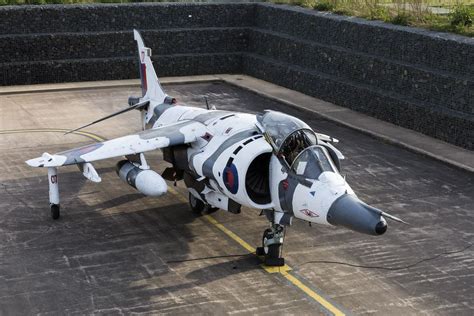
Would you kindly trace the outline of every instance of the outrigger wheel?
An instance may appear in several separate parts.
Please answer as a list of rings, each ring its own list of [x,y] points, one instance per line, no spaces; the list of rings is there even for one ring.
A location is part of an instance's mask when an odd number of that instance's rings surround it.
[[[285,263],[284,258],[281,257],[282,247],[283,226],[275,225],[275,228],[269,228],[264,231],[262,238],[262,247],[257,247],[256,252],[257,256],[264,256],[264,261],[265,265],[270,266],[284,266]]]
[[[60,216],[60,206],[57,204],[51,204],[50,209],[51,207],[51,215],[52,219],[57,220]]]

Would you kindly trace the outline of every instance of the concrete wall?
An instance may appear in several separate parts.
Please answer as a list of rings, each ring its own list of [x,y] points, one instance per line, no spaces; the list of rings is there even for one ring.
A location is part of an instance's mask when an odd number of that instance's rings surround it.
[[[257,6],[255,24],[249,34],[249,53],[244,60],[244,73],[294,89],[376,117],[441,139],[474,150],[474,39],[448,34],[439,33],[317,12],[295,7],[285,7],[267,4]]]
[[[474,148],[474,40],[450,34],[444,34],[345,17],[298,8],[266,4],[149,4],[0,8],[0,85],[52,82],[134,78],[138,76],[132,28],[143,30],[144,40],[153,50],[157,71],[161,76],[221,73],[244,73],[315,96],[470,149]]]
[[[249,5],[229,4],[225,5],[211,4],[159,4],[145,3],[129,5],[104,5],[4,7],[0,9],[0,84],[4,85],[95,80],[136,78],[138,74],[136,48],[132,32],[134,28],[141,30],[146,44],[153,48],[157,71],[160,76],[224,73],[237,73],[242,71],[242,53],[248,47],[248,33],[246,28],[254,22],[253,6]]]

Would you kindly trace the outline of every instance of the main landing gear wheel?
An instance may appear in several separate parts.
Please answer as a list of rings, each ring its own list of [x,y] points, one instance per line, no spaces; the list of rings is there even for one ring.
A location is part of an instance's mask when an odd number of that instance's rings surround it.
[[[281,238],[278,236],[282,233],[277,229],[276,234],[273,229],[270,228],[265,230],[262,239],[262,247],[258,247],[256,250],[256,254],[259,256],[264,256],[264,261],[265,265],[270,266],[284,266],[285,262],[284,263],[284,258],[281,257],[282,243],[277,242],[273,239]]]
[[[51,215],[52,219],[57,220],[60,216],[60,206],[56,204],[52,204],[50,208],[51,208]]]
[[[189,194],[189,202],[191,209],[194,214],[199,215],[205,210],[206,206],[203,202],[190,193]]]
[[[189,194],[189,202],[192,212],[197,215],[201,215],[203,213],[210,214],[220,209],[218,208],[210,206],[212,205],[206,204],[200,200],[190,193]]]

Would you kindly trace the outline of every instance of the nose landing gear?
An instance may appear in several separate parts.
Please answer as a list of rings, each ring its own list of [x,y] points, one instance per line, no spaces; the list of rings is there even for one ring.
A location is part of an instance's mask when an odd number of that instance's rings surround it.
[[[262,237],[262,247],[257,247],[256,252],[257,256],[264,256],[264,261],[265,265],[270,266],[284,266],[285,263],[284,258],[281,258],[285,231],[284,230],[285,226],[273,223],[271,228],[266,229]]]

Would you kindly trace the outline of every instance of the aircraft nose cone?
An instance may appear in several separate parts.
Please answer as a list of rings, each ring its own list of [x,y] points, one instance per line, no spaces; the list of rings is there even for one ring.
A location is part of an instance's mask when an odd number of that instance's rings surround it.
[[[385,233],[387,229],[387,221],[380,215],[380,211],[373,207],[366,204],[358,199],[355,195],[349,194],[345,194],[336,200],[335,200],[328,211],[327,220],[330,224],[337,226],[342,226],[361,233],[372,235],[381,235]]]
[[[375,231],[377,235],[381,235],[385,233],[387,230],[388,226],[386,221],[382,217],[382,219],[375,227]]]

